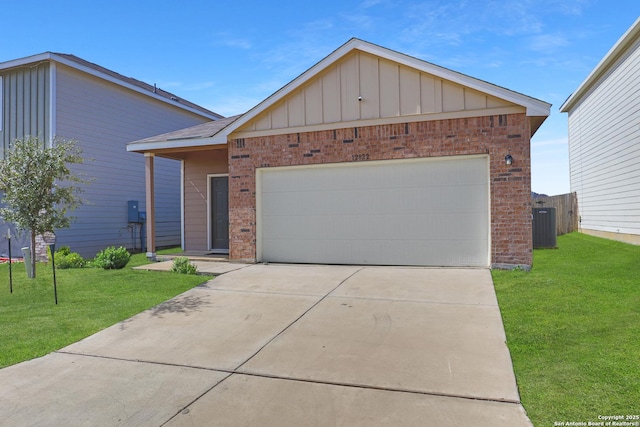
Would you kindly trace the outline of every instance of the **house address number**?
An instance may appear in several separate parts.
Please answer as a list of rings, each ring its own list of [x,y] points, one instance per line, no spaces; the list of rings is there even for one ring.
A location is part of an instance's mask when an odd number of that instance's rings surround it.
[[[368,153],[361,153],[359,154],[352,154],[352,161],[362,161],[369,160],[370,156]]]

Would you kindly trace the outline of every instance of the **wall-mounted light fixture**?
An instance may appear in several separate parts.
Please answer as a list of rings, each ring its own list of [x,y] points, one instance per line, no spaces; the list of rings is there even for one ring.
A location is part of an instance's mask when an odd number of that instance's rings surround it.
[[[507,154],[504,159],[505,159],[505,164],[508,165],[512,165],[513,161],[513,157],[509,154]]]

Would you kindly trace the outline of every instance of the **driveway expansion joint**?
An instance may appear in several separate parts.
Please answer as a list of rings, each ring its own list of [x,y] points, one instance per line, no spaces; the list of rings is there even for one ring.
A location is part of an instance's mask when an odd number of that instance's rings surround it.
[[[263,291],[252,290],[236,289],[220,287],[215,287],[203,286],[203,290],[218,291],[231,292],[247,294],[271,295],[276,296],[281,296],[304,297],[309,297],[313,298],[326,297],[326,294],[325,296],[317,294],[303,293],[285,292]]]
[[[459,394],[406,389],[395,388],[389,387],[370,385],[347,383],[298,378],[289,377],[260,373],[254,373],[247,371],[234,370],[233,374],[255,377],[299,382],[304,383],[345,387],[357,389],[387,391],[397,393],[406,393],[418,395],[432,396],[454,398],[484,402],[489,402],[520,405],[522,403],[518,400],[504,398],[506,399],[472,396]]]
[[[226,373],[231,374],[235,373],[234,370],[214,368],[194,365],[174,363],[140,359],[134,359],[101,355],[95,354],[74,352],[61,350],[52,352],[54,353],[93,358],[128,362],[135,363],[141,363],[155,365],[194,369]]]
[[[487,398],[451,393],[447,393],[389,387],[328,381],[290,377],[241,370],[241,366],[250,360],[253,356],[250,357],[237,368],[233,369],[215,368],[192,365],[136,359],[131,359],[100,355],[65,351],[54,351],[54,353],[102,359],[122,361],[134,363],[142,363],[155,365],[204,370],[209,371],[220,372],[228,374],[224,379],[216,383],[200,396],[180,410],[176,415],[181,412],[207,393],[222,383],[232,375],[241,375],[253,377],[291,381],[302,383],[348,387],[358,389],[366,389],[431,396],[447,397],[478,401],[492,402],[514,404],[520,404],[520,400],[492,398]]]
[[[284,328],[277,334],[270,339],[248,358],[235,368],[237,370],[247,363],[263,350],[266,347],[299,321],[302,318],[319,304],[323,301],[333,292],[341,286],[348,280],[359,272],[365,268],[364,266],[359,268],[354,272],[344,279],[339,282],[336,286],[319,299],[306,310],[302,314],[292,321]]]
[[[327,298],[340,299],[369,300],[376,301],[404,302],[409,303],[418,303],[440,305],[465,306],[470,307],[482,307],[495,308],[499,306],[496,304],[487,304],[479,303],[475,304],[471,303],[460,303],[441,301],[432,301],[416,299],[400,299],[394,298],[372,297],[361,296],[343,295],[328,295]]]

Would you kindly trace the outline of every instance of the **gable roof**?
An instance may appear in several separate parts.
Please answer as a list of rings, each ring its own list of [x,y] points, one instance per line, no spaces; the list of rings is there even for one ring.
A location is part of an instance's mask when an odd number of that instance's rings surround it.
[[[50,52],[43,53],[0,63],[0,72],[6,70],[26,65],[46,61],[54,61],[102,79],[119,85],[134,91],[161,101],[215,120],[224,117],[218,114],[196,104],[181,98],[170,92],[161,89],[131,77],[127,77],[111,70],[73,55],[69,54]]]
[[[186,138],[179,142],[166,140],[166,144],[162,145],[161,141],[154,141],[153,145],[149,145],[148,149],[170,148],[225,144],[230,135],[298,89],[332,65],[353,51],[357,50],[371,54],[461,85],[523,107],[527,116],[532,117],[532,135],[550,113],[551,104],[469,76],[448,69],[359,39],[353,38],[256,106],[213,135],[198,140],[196,135],[192,135],[193,138]],[[131,151],[144,151],[146,147],[138,141],[127,148]]]
[[[475,78],[374,44],[355,38],[353,38],[295,79],[245,114],[233,126],[234,130],[240,127],[303,85],[338,60],[354,50],[359,50],[409,67],[470,88],[510,102],[525,107],[527,116],[534,116],[547,117],[550,113],[550,104],[545,102]]]
[[[570,95],[560,108],[560,112],[568,112],[587,95],[591,90],[617,63],[638,41],[640,37],[640,17],[634,23],[621,37],[580,85],[573,94]]]

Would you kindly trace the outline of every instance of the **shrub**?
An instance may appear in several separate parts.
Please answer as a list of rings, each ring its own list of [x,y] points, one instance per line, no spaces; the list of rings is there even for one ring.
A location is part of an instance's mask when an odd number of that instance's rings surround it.
[[[85,260],[78,253],[72,252],[65,254],[56,250],[55,264],[56,268],[59,269],[80,268],[85,266]]]
[[[104,269],[122,269],[129,262],[130,256],[129,252],[122,246],[118,248],[112,247],[108,247],[97,254],[93,262],[94,266],[103,268]]]
[[[197,274],[197,267],[193,264],[190,261],[187,257],[177,257],[173,259],[173,264],[170,271],[182,274]]]
[[[59,256],[66,256],[70,254],[71,252],[70,247],[68,246],[62,246],[55,252],[56,254],[56,258]]]

